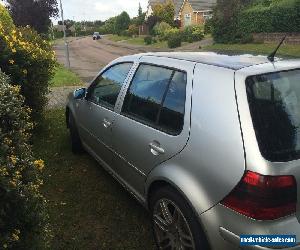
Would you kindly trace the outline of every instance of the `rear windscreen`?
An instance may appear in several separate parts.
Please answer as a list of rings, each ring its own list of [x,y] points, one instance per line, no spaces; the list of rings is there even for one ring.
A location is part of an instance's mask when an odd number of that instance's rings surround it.
[[[261,154],[268,160],[273,161],[290,161],[300,158],[300,69],[296,70],[272,73],[248,77],[246,81],[247,95],[254,127]]]

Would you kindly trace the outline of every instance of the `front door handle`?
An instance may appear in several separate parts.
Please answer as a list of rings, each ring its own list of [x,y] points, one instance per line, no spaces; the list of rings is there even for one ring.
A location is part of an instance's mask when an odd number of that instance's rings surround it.
[[[103,121],[103,125],[105,128],[109,128],[111,126],[111,122],[109,121],[105,118]]]
[[[159,142],[155,141],[154,141],[150,143],[149,144],[150,150],[153,155],[157,156],[165,153],[165,150],[161,147]]]

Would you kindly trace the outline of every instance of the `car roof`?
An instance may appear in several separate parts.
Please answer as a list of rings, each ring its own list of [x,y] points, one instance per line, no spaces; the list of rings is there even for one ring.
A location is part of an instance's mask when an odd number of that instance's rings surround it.
[[[142,56],[150,56],[170,58],[174,59],[183,60],[211,65],[230,69],[237,70],[259,64],[270,63],[266,56],[255,56],[247,54],[243,55],[230,55],[220,54],[212,52],[158,52],[154,53],[147,53]]]

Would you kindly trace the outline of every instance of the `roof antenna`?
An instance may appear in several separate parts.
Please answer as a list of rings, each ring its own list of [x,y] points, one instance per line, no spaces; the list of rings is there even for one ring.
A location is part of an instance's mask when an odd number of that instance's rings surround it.
[[[275,50],[267,57],[270,62],[274,62],[274,59],[277,52],[280,47],[285,40],[287,36],[286,34],[282,39],[281,41]]]

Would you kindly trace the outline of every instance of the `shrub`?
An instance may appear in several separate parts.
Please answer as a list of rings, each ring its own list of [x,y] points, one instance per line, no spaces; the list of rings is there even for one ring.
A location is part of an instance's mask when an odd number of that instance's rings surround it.
[[[174,28],[166,30],[164,36],[164,40],[169,40],[170,37],[175,37],[173,36],[181,37],[182,34],[180,30],[176,28]]]
[[[13,85],[19,85],[21,88],[21,93],[25,98],[25,102],[32,110],[32,115],[35,121],[38,121],[41,117],[47,102],[46,94],[48,93],[48,86],[51,79],[56,65],[55,56],[50,43],[43,39],[34,31],[28,27],[24,28],[16,28],[14,25],[10,26],[5,25],[7,14],[2,14],[6,11],[2,10],[0,18],[0,67],[6,74],[10,76]]]
[[[133,24],[131,25],[130,25],[128,29],[128,33],[130,36],[134,36],[139,34],[139,27],[137,25]]]
[[[130,37],[131,36],[128,31],[129,30],[124,30],[119,33],[120,36]]]
[[[144,43],[147,45],[148,45],[152,44],[153,40],[154,39],[150,36],[146,36],[144,39]]]
[[[49,242],[48,217],[46,210],[46,201],[40,192],[40,187],[43,182],[39,175],[44,166],[43,160],[34,160],[31,150],[31,147],[28,142],[33,125],[30,121],[30,110],[23,106],[24,98],[19,94],[20,86],[13,86],[8,84],[9,78],[0,71],[0,169],[0,248],[3,249],[45,249]]]
[[[207,19],[204,25],[204,34],[211,34],[212,30],[212,19],[208,19],[208,21]]]
[[[8,28],[9,29],[13,29],[14,27],[13,21],[11,17],[8,12],[4,6],[0,4],[0,19],[2,23],[2,25]]]
[[[242,32],[247,33],[273,32],[300,32],[300,0],[281,0],[277,1],[273,1],[269,6],[259,5],[254,6],[245,10],[239,15],[238,22],[238,27]]]
[[[193,25],[185,27],[182,35],[183,41],[191,43],[193,42],[200,41],[204,38],[203,27],[199,25]]]
[[[155,34],[156,35],[158,36],[160,40],[165,40],[165,35],[168,30],[172,29],[172,28],[169,24],[165,22],[160,22],[162,23],[158,23],[154,26],[153,30]]]
[[[168,47],[171,48],[175,48],[180,47],[182,42],[182,38],[180,33],[174,33],[170,35],[169,36],[167,41],[168,43]]]

